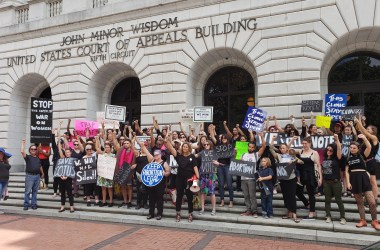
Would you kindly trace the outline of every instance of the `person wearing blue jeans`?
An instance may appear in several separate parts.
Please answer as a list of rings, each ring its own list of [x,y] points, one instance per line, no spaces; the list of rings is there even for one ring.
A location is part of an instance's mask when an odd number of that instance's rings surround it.
[[[37,209],[37,194],[39,186],[40,178],[40,172],[41,174],[41,178],[44,178],[43,170],[40,159],[37,156],[37,146],[33,145],[29,146],[29,151],[30,155],[25,154],[25,145],[26,141],[23,138],[21,145],[21,153],[26,163],[26,170],[25,168],[26,173],[25,182],[24,205],[24,210],[28,210],[30,206],[33,210]],[[30,204],[30,194],[32,195],[32,199]]]
[[[229,193],[230,207],[232,207],[233,203],[233,198],[234,196],[232,182],[232,175],[229,175],[229,165],[225,165],[217,168],[218,179],[219,185],[220,196],[221,202],[220,206],[224,206],[224,198],[225,194],[224,185],[226,181]]]
[[[265,184],[265,185],[261,192],[262,213],[263,217],[267,219],[273,217],[273,208],[272,204],[273,196],[273,184],[271,180],[272,180],[274,173],[273,175],[273,171],[271,168],[271,162],[269,158],[265,157],[261,159],[261,164],[260,164],[262,168],[259,172],[259,178],[256,180]],[[264,189],[266,188],[267,190]]]

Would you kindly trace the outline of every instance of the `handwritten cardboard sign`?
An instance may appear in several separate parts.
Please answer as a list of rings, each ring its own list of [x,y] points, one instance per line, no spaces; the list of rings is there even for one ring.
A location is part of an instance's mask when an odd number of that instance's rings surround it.
[[[364,106],[349,106],[351,107],[346,107],[341,109],[342,120],[349,121],[353,121],[355,117],[356,116],[360,115],[364,115]]]
[[[341,110],[347,106],[347,95],[345,94],[326,94],[325,97],[325,115],[328,116],[332,117],[333,122],[334,121],[340,121],[341,119]]]
[[[203,174],[207,174],[214,173],[214,167],[213,163],[215,151],[213,150],[203,150],[201,153],[202,161],[200,169],[200,173]]]
[[[116,158],[100,154],[99,153],[98,158],[97,166],[98,176],[111,180],[113,180],[115,171],[116,163]]]
[[[301,113],[314,112],[322,112],[323,100],[303,100],[301,106]]]
[[[242,128],[253,131],[260,132],[263,130],[264,123],[267,116],[267,112],[261,109],[254,107],[249,107],[245,117],[244,121],[242,125]]]
[[[129,180],[131,180],[134,171],[132,171],[131,167],[128,163],[124,162],[121,169],[118,169],[118,171],[115,175],[114,177],[114,181],[118,183],[122,186],[128,185],[127,184]]]
[[[220,144],[222,145],[217,145],[214,150],[215,151],[214,155],[214,159],[225,158],[230,158],[234,156],[234,148],[232,144]]]
[[[231,175],[246,176],[244,177],[254,178],[254,175],[256,171],[256,162],[244,161],[233,159],[231,159],[231,161],[229,169],[229,174]]]
[[[73,158],[62,158],[57,161],[57,166],[56,164],[55,170],[53,174],[54,177],[66,177],[75,178],[75,174],[74,161],[77,159]]]
[[[90,137],[95,137],[99,132],[99,128],[98,130],[99,125],[98,122],[87,120],[75,120],[75,129],[78,134],[79,135],[85,137],[86,135],[86,129],[89,129]]]
[[[39,98],[31,97],[31,119],[30,132],[31,130],[30,139],[30,143],[45,143],[49,144],[51,141],[52,122],[53,118],[53,101],[50,99]]]
[[[277,178],[280,180],[288,180],[290,176],[294,170],[296,166],[296,162],[288,162],[286,163],[278,163],[276,167],[277,173]]]
[[[94,156],[92,157],[84,158],[76,160],[74,162],[76,174],[76,180],[78,185],[85,184],[96,183],[97,179],[97,172],[96,157]]]
[[[118,106],[106,104],[105,107],[105,119],[114,120],[122,122],[125,122],[126,111],[126,107],[122,106]]]
[[[353,135],[343,135],[342,140],[342,155],[346,157],[348,157],[350,152],[349,147],[350,149],[350,144],[353,140]]]

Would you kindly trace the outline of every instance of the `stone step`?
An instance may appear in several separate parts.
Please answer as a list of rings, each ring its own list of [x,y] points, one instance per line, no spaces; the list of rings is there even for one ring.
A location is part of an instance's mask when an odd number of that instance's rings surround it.
[[[244,198],[234,198],[234,207],[229,209],[228,204],[228,199],[226,199],[226,204],[223,208],[218,206],[218,209],[226,209],[232,211],[236,209],[240,214],[245,209]],[[9,187],[9,191],[12,195],[10,196],[14,197],[23,198],[24,191],[24,187]],[[39,190],[39,199],[50,200],[54,200],[52,197],[52,190]],[[274,209],[280,208],[284,208],[283,198],[282,200],[282,194],[278,194],[274,196],[277,198],[273,200],[273,205]],[[355,203],[353,198],[349,198],[353,200],[353,201],[349,203],[348,202],[344,203],[346,212],[350,211],[355,212],[357,211],[357,207]],[[325,210],[325,205],[324,200],[317,200],[316,205],[316,210]],[[332,211],[338,211],[338,205],[333,201],[331,207]],[[261,205],[261,201],[259,193],[257,193],[257,202],[259,207]],[[77,202],[84,202],[82,196],[74,200]],[[303,206],[302,202],[297,201],[297,206],[302,207]],[[171,204],[171,200],[167,194],[167,203]],[[136,193],[133,193],[133,201],[136,202]],[[220,204],[220,199],[221,198],[217,197],[217,204]],[[211,208],[209,197],[206,200]],[[377,207],[378,211],[380,212],[380,207]],[[302,212],[302,209],[297,210]],[[114,199],[117,201],[119,199]]]
[[[158,226],[176,228],[182,228],[195,230],[245,234],[248,235],[256,235],[272,237],[327,242],[341,244],[349,244],[357,246],[364,246],[375,243],[379,240],[378,233],[373,229],[369,227],[359,229],[355,227],[354,223],[348,223],[345,225],[340,225],[338,221],[327,224],[322,221],[303,221],[297,224],[289,220],[284,220],[276,218],[270,219],[257,218],[235,217],[235,222],[228,223],[216,221],[210,222],[209,217],[200,217],[195,214],[193,223],[188,223],[186,218],[187,214],[184,211],[182,221],[178,223],[174,221],[174,213],[165,212],[163,219],[161,221],[153,220],[146,220],[145,216],[140,216],[147,214],[147,211],[139,211],[140,215],[132,214],[126,209],[116,214],[112,213],[104,213],[103,208],[93,208],[81,211],[79,206],[76,212],[71,214],[70,212],[58,213],[56,209],[52,209],[41,207],[36,210],[23,211],[19,204],[12,205],[8,203],[8,205],[1,208],[5,213],[53,217],[102,221],[130,224],[137,224]],[[244,223],[247,219],[250,223]],[[219,216],[218,213],[215,217]]]
[[[38,205],[44,204],[48,207],[53,209],[59,207],[60,201],[60,195],[54,198],[49,194],[39,192],[38,197]],[[228,206],[216,208],[217,213],[232,215],[240,217],[240,214],[245,210],[245,206],[241,205],[237,205],[230,209]],[[349,221],[354,221],[354,222],[358,220],[358,215],[356,205],[345,205],[346,215],[346,220]],[[14,193],[7,201],[3,202],[3,205],[12,204],[14,202],[22,206],[23,202],[24,194],[22,193]],[[278,202],[274,202],[274,216],[281,217],[286,214],[286,210],[283,206],[283,203]],[[325,220],[326,214],[324,210],[324,204],[318,203],[316,205],[316,218],[323,221]],[[117,213],[121,211],[116,207],[122,202],[118,200],[115,200],[115,204],[113,208],[104,207],[99,209],[105,212],[110,213]],[[332,204],[332,210],[331,212],[333,220],[339,221],[340,215],[336,204]],[[171,212],[175,215],[175,207],[170,201],[164,202],[164,206],[165,212]],[[86,202],[82,198],[78,198],[74,201],[76,207],[81,207],[82,210],[83,206],[85,210],[90,208],[86,206]],[[299,209],[297,213],[300,218],[307,216],[308,211]],[[211,213],[212,208],[209,202],[205,209],[205,215]],[[133,207],[127,211],[130,211],[134,214],[139,214],[139,210],[137,210]],[[370,220],[369,210],[366,208],[366,215],[368,220]],[[260,201],[258,201],[258,211],[260,215],[261,213]],[[183,210],[187,210],[187,203],[181,206]],[[212,217],[209,218],[213,220],[217,217]],[[197,214],[199,209],[194,212]],[[378,208],[378,212],[380,212],[380,208]],[[135,203],[133,202],[133,203],[135,207]],[[132,212],[136,211],[136,213]]]

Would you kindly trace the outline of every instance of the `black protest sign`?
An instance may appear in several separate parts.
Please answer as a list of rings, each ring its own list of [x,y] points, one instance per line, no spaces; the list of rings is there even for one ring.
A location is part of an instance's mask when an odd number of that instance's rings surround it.
[[[62,158],[57,161],[57,164],[53,173],[54,177],[66,177],[75,178],[75,174],[74,161],[77,159],[73,158]]]
[[[269,146],[271,141],[274,137],[278,137],[274,139],[274,144],[275,146],[279,144],[278,140],[280,135],[280,134],[275,132],[271,132],[269,133],[263,133],[263,136],[267,146]],[[262,146],[262,141],[260,136],[258,135],[256,135],[256,146]],[[285,136],[284,134],[283,136]]]
[[[323,100],[303,100],[301,106],[301,113],[316,112],[322,112],[323,102]]]
[[[271,133],[264,133],[264,139],[266,143],[267,146],[269,146],[272,139],[272,138],[276,137],[273,144],[275,146],[277,146],[281,144],[287,144],[291,141],[293,137],[289,137],[285,134],[282,134],[274,132],[269,132]],[[302,148],[302,137],[299,137],[298,135],[297,139],[293,140],[293,144],[291,146],[292,148],[296,148],[297,149]],[[256,146],[258,147],[262,146],[261,136],[256,136]]]
[[[30,142],[33,143],[50,143],[51,141],[52,122],[53,118],[53,101],[50,99],[39,98],[31,97],[31,123],[30,127],[31,131]]]
[[[312,143],[311,144],[311,148],[315,149],[326,149],[326,147],[330,144],[334,143],[334,136],[311,136]]]
[[[214,173],[214,167],[213,163],[215,151],[213,150],[205,150],[201,152],[202,161],[200,169],[200,174],[207,174]]]
[[[344,120],[349,121],[353,121],[355,117],[356,116],[360,115],[364,115],[364,106],[353,106],[349,107],[345,107],[341,108],[341,119]]]
[[[168,155],[167,159],[166,161],[169,166],[170,166],[171,170],[171,174],[172,174],[176,175],[178,172],[178,164],[174,156],[172,155]]]
[[[350,149],[350,144],[353,140],[353,135],[343,135],[342,140],[342,155],[346,157],[348,157],[350,152],[349,147]]]
[[[84,158],[77,160],[74,161],[75,167],[76,176],[76,180],[78,185],[96,183],[97,179],[97,170],[96,157],[94,156],[92,157]]]
[[[298,149],[302,148],[302,139],[304,139],[300,136],[297,136],[296,139],[294,139],[292,144],[290,146],[291,148]],[[285,136],[280,136],[278,139],[278,143],[280,144],[284,144],[288,145],[292,139],[294,137],[288,137],[284,135]]]
[[[246,176],[244,177],[254,178],[254,175],[256,171],[256,162],[244,161],[233,159],[231,159],[229,170],[229,174],[231,175]]]
[[[278,163],[276,167],[277,177],[280,180],[288,180],[290,176],[294,170],[296,166],[296,162],[288,162],[284,163]]]
[[[214,150],[215,151],[214,155],[214,159],[225,158],[229,158],[233,157],[235,153],[234,150],[234,146],[231,144],[222,144],[217,146],[216,146]]]
[[[131,168],[130,164],[129,164],[125,162],[115,175],[114,177],[114,181],[118,183],[122,186],[128,185],[127,184],[127,182],[130,181],[133,175],[133,171]]]

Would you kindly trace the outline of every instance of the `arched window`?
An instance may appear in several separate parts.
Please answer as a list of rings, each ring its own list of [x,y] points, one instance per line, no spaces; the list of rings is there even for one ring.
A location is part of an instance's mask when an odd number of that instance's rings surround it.
[[[254,87],[254,82],[252,76],[245,70],[239,67],[229,66],[218,70],[208,79],[204,92],[204,102],[206,106],[214,106],[214,114],[213,123],[220,129],[219,133],[224,132],[223,127],[223,121],[225,120],[228,122],[230,129],[237,124],[242,124],[248,108],[247,103],[248,98],[254,98],[255,94]]]
[[[126,122],[128,121],[132,125],[133,120],[137,120],[141,121],[141,91],[140,82],[138,78],[134,77],[130,77],[123,80],[117,84],[113,91],[111,99],[111,105],[124,106],[126,107]]]
[[[380,126],[380,55],[366,52],[361,52],[359,53],[351,54],[339,60],[332,68],[329,74],[328,83],[329,93],[341,93],[348,94],[348,106],[365,106],[365,115],[367,119],[367,124],[373,124],[379,128]]]

